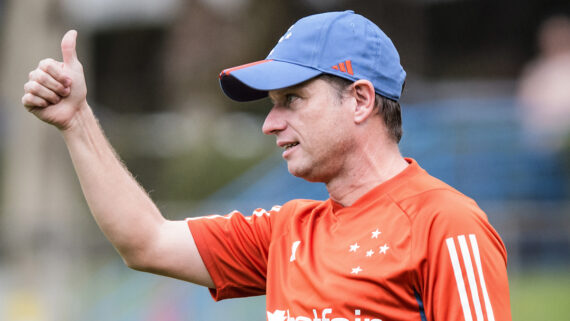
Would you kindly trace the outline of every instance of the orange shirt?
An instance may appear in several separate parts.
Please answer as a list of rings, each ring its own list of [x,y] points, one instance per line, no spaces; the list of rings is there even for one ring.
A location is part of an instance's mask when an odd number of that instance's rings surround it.
[[[374,188],[349,207],[343,207],[333,201],[294,200],[268,211],[258,209],[249,218],[235,211],[225,216],[212,216],[186,219],[203,260],[216,286],[211,292],[215,300],[266,294],[267,321],[317,321],[460,320],[511,320],[506,265],[506,250],[499,236],[489,223],[484,213],[474,201],[428,174],[413,159],[406,159],[411,164],[394,178]]]

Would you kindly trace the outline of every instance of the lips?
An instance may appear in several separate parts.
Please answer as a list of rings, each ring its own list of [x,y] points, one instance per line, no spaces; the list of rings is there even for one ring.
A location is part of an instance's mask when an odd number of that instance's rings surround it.
[[[283,146],[282,147],[286,150],[287,150],[293,147],[298,145],[300,143],[294,142],[296,143],[292,143],[286,144]]]
[[[293,151],[295,147],[299,145],[299,142],[297,141],[278,141],[277,144],[280,147],[284,150],[282,156],[285,158],[287,158],[292,151]]]
[[[299,142],[295,140],[289,140],[279,139],[281,140],[277,140],[276,144],[281,148],[285,149],[286,150],[298,145],[299,145]]]

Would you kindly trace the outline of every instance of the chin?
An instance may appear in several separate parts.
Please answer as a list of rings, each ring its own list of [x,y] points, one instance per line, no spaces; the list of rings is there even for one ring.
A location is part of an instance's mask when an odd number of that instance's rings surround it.
[[[288,163],[288,172],[294,176],[298,177],[310,182],[326,182],[326,179],[320,175],[311,167],[292,166],[292,164]]]
[[[291,175],[305,179],[309,176],[311,171],[309,168],[302,166],[296,165],[291,162],[288,162],[288,170]]]

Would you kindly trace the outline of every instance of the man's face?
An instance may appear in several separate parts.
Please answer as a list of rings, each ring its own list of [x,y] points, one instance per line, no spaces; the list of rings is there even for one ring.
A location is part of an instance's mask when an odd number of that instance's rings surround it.
[[[287,161],[289,173],[310,181],[322,182],[326,183],[341,173],[352,148],[352,133],[353,121],[351,104],[352,100],[339,97],[338,91],[326,81],[317,78],[296,86],[268,92],[274,105],[263,123],[263,132],[268,135],[272,134],[276,136],[277,145],[284,149],[282,156]]]

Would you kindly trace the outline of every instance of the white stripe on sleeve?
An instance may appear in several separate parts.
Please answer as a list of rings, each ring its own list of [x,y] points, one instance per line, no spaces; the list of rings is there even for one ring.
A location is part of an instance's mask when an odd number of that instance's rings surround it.
[[[446,241],[456,281],[457,287],[459,294],[461,304],[463,309],[464,317],[466,321],[472,321],[472,317],[468,299],[464,282],[461,268],[453,238],[447,238]]]
[[[468,246],[466,240],[465,235],[459,235],[458,239],[466,270],[473,303],[476,311],[477,321],[483,321],[483,315],[480,301],[474,272],[470,254]]]
[[[481,261],[480,254],[476,238],[474,234],[470,234],[469,237],[474,256],[475,262],[478,272],[479,278],[481,285],[486,310],[488,321],[495,321],[494,316],[491,304],[487,290],[486,285],[483,274]]]

